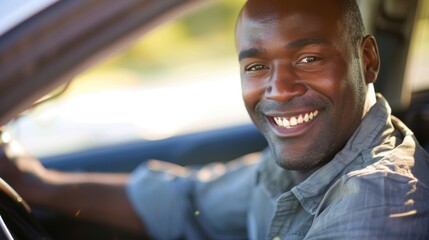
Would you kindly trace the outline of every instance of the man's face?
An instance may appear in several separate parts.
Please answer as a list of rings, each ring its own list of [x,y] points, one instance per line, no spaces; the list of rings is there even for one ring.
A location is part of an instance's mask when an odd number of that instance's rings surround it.
[[[238,22],[236,34],[237,47],[240,59],[243,99],[251,118],[266,138],[278,164],[285,168],[295,170],[310,170],[327,162],[342,148],[358,126],[362,118],[366,92],[366,85],[361,76],[361,69],[359,61],[355,55],[355,50],[349,41],[345,27],[341,22],[340,6],[334,1],[325,1],[265,0],[249,0]]]

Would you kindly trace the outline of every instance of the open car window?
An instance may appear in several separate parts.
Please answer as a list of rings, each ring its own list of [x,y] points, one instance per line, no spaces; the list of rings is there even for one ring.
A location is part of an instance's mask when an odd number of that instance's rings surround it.
[[[133,46],[98,66],[80,75],[74,79],[64,94],[29,111],[9,125],[15,136],[35,155],[41,157],[55,155],[130,141],[159,139],[190,132],[250,122],[241,100],[239,73],[234,44],[234,23],[239,10],[244,1],[234,1],[222,0],[206,6],[178,20],[167,24],[146,35]]]

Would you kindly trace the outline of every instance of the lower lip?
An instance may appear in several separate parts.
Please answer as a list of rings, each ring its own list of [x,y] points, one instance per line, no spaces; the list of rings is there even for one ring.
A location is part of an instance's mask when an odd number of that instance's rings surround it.
[[[275,133],[278,137],[283,138],[297,137],[304,134],[305,133],[310,130],[318,119],[320,114],[321,113],[311,121],[296,125],[295,127],[289,128],[284,128],[277,125],[272,118],[269,121],[274,130]]]

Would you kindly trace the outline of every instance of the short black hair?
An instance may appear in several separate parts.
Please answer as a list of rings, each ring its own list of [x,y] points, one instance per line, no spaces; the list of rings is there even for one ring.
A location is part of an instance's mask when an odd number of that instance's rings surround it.
[[[357,3],[356,0],[342,0],[344,1],[344,5],[343,6],[345,11],[343,16],[345,25],[348,32],[348,37],[350,42],[351,42],[355,49],[355,54],[357,58],[358,54],[358,50],[361,42],[366,33],[361,14]]]

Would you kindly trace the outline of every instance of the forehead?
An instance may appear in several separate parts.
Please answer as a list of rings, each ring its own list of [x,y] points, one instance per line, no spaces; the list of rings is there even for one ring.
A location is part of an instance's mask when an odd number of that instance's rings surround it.
[[[338,16],[343,9],[345,4],[345,0],[301,0],[303,1],[295,0],[248,0],[243,8],[242,14],[250,18],[268,19],[273,18],[281,18],[287,16],[298,14],[305,14],[315,16],[317,15],[326,17],[331,16]]]
[[[249,0],[245,6],[238,20],[236,35],[237,45],[241,46],[258,42],[265,41],[275,36],[280,36],[285,40],[303,37],[303,38],[314,37],[322,38],[331,37],[337,38],[342,36],[344,28],[341,23],[342,9],[342,5],[336,0],[309,0],[305,1],[289,0]]]

